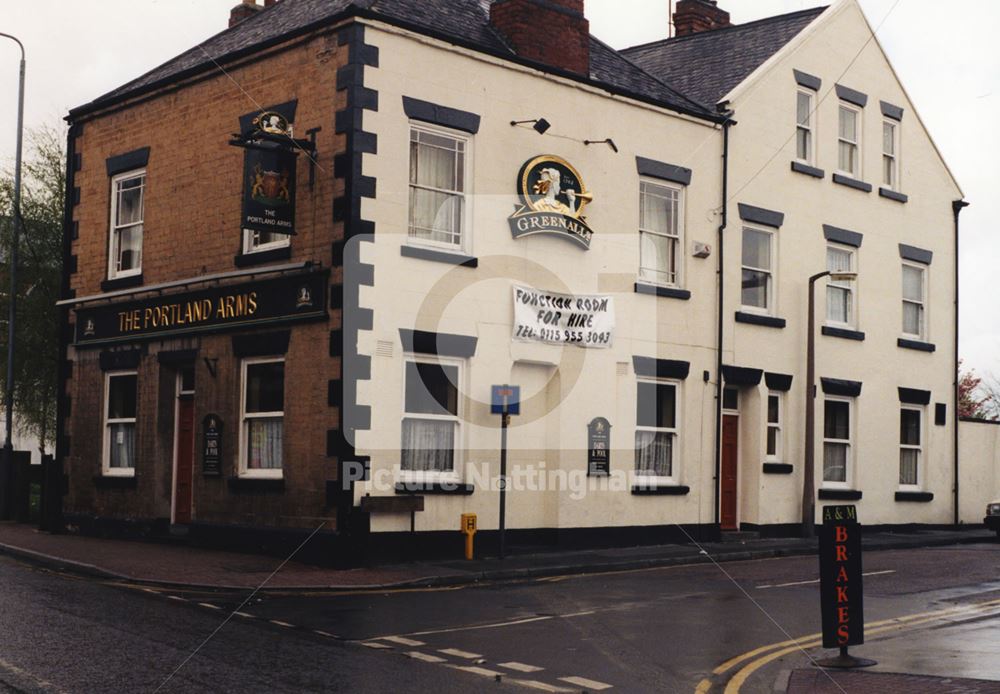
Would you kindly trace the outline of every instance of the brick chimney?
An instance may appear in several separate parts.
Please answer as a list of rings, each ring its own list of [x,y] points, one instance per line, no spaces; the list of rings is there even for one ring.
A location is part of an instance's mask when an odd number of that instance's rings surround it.
[[[588,76],[590,71],[589,42],[589,23],[584,14],[584,0],[494,0],[490,7],[490,22],[509,42],[519,57],[537,61],[553,67]]]
[[[232,27],[257,13],[262,7],[257,5],[255,0],[245,0],[230,10],[229,27]]]
[[[717,0],[679,0],[673,15],[675,33],[678,37],[721,28],[731,26],[729,13],[717,7]]]

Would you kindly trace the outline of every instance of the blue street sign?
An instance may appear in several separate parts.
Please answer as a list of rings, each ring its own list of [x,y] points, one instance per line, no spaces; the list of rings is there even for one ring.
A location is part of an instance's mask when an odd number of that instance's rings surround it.
[[[520,397],[520,387],[511,385],[504,384],[491,386],[491,414],[498,414],[519,415]]]

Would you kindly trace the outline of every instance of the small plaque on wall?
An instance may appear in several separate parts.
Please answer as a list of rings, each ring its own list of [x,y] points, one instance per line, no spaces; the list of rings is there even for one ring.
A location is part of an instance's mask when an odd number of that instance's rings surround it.
[[[607,419],[598,416],[588,424],[588,476],[605,476],[610,475],[610,432],[611,426]]]
[[[222,475],[221,464],[223,423],[217,415],[209,414],[203,420],[203,441],[202,454],[203,476],[217,477]]]

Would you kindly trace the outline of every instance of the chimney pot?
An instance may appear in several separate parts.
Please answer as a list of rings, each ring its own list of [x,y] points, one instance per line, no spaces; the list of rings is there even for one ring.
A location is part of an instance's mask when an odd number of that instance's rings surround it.
[[[229,21],[229,27],[232,27],[250,17],[263,8],[257,5],[255,0],[245,0],[231,9]]]
[[[590,44],[589,23],[584,14],[584,0],[494,0],[490,7],[490,22],[508,41],[518,56],[571,72],[588,76],[590,71]]]
[[[729,13],[717,7],[717,0],[679,0],[673,15],[673,22],[676,36],[683,36],[721,28],[731,26]]]

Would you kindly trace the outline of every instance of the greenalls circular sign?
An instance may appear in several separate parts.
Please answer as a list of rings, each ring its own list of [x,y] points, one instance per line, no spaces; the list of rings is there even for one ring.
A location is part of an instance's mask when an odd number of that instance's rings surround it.
[[[585,187],[578,171],[566,161],[553,155],[541,155],[530,160],[521,167],[517,182],[521,205],[509,219],[512,236],[516,238],[538,234],[546,234],[558,236],[573,242],[588,250],[594,232],[587,224],[582,211],[593,201],[593,196]]]

